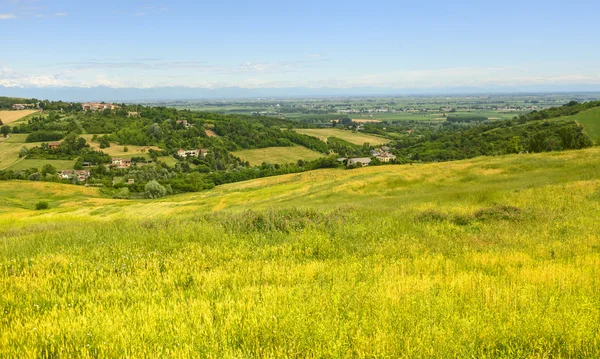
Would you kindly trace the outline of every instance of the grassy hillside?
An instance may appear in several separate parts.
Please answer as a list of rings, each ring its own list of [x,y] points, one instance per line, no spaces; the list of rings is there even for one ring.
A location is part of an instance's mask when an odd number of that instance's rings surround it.
[[[600,107],[598,107],[593,109],[581,112],[577,114],[572,116],[568,116],[559,118],[561,120],[567,120],[576,121],[585,127],[585,131],[591,139],[597,143],[600,143]]]
[[[48,183],[0,182],[0,305],[4,309],[0,323],[0,357],[62,356],[133,357],[163,356],[242,357],[385,357],[397,358],[600,357],[600,237],[597,222],[600,212],[600,148],[579,151],[498,157],[414,166],[385,166],[350,170],[322,170],[226,185],[207,192],[169,197],[158,201],[125,201],[102,198],[96,189]],[[32,210],[39,199],[48,199],[52,208],[47,211]]]
[[[336,137],[357,145],[363,145],[364,143],[368,143],[372,145],[379,145],[384,144],[390,142],[390,140],[385,138],[367,134],[354,132],[348,130],[344,130],[329,128],[325,129],[296,129],[295,131],[299,133],[311,136],[316,137],[326,142],[328,137]]]
[[[323,155],[315,151],[313,151],[302,146],[295,146],[291,147],[271,147],[258,149],[237,151],[231,153],[243,160],[250,162],[250,165],[261,165],[263,162],[271,164],[279,164],[294,163],[300,160],[312,161],[323,156]]]
[[[30,148],[41,145],[39,143],[24,143],[27,136],[26,134],[11,134],[9,138],[4,138],[0,135],[0,170],[8,168],[14,164],[19,160],[19,152],[22,147]]]

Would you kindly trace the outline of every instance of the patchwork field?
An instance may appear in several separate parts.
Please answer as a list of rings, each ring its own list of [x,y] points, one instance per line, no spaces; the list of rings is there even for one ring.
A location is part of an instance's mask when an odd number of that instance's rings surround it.
[[[32,114],[39,112],[38,110],[18,110],[14,111],[6,110],[0,110],[0,119],[4,125],[8,125],[18,121]]]
[[[600,357],[600,241],[600,148],[534,155],[517,155],[413,166],[385,166],[346,170],[323,170],[230,184],[201,193],[171,196],[158,201],[104,199],[96,189],[39,182],[0,182],[0,301],[3,311],[0,322],[0,357],[8,357],[284,357],[503,358]],[[32,210],[41,198],[50,202],[50,211]]]
[[[336,129],[330,128],[325,129],[296,129],[295,131],[299,133],[304,134],[315,137],[327,142],[327,138],[332,137],[336,137],[347,141],[354,144],[361,145],[368,143],[372,145],[379,145],[384,144],[390,142],[390,140],[382,137],[361,133],[354,132],[347,130]]]
[[[324,156],[321,153],[314,151],[302,146],[294,146],[292,147],[273,147],[232,152],[234,155],[242,159],[242,160],[250,162],[251,165],[261,165],[262,163],[277,164],[295,163],[299,160],[311,161]]]
[[[600,108],[595,108],[590,110],[582,112],[576,115],[572,116],[568,116],[559,118],[559,120],[569,120],[576,121],[585,127],[585,131],[592,140],[598,144],[600,141]]]

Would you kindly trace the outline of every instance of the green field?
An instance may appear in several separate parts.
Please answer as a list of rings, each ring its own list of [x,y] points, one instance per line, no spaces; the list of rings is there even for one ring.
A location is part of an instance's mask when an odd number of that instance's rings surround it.
[[[281,164],[294,163],[300,160],[310,161],[322,157],[323,155],[317,152],[302,146],[294,146],[292,147],[271,147],[258,149],[246,150],[231,152],[236,156],[242,159],[242,160],[250,162],[251,165],[261,165],[262,163],[277,164]]]
[[[49,164],[53,166],[58,170],[62,170],[73,169],[76,161],[74,160],[59,160],[37,159],[24,159],[18,161],[6,169],[15,171],[28,169],[33,168],[41,169],[44,165]]]
[[[4,138],[0,136],[0,170],[2,170],[10,167],[19,160],[19,152],[22,147],[31,148],[40,145],[40,143],[24,143],[27,136],[26,134],[11,134],[9,138]]]
[[[329,128],[325,129],[296,129],[295,131],[299,133],[304,134],[315,137],[327,142],[327,138],[332,137],[336,137],[357,145],[362,145],[365,143],[369,143],[371,145],[379,145],[384,144],[390,142],[390,140],[382,137],[362,133],[354,132],[348,130],[344,130]]]
[[[600,108],[595,108],[590,110],[582,112],[576,115],[564,117],[559,118],[558,120],[567,120],[576,121],[585,127],[585,131],[592,140],[597,143],[600,143]]]
[[[600,215],[600,148],[586,150],[534,155],[514,155],[426,165],[369,167],[355,170],[329,169],[225,185],[206,192],[167,197],[161,200],[126,201],[103,198],[98,190],[77,186],[38,182],[0,182],[0,357],[208,357],[212,358],[267,357],[495,358],[600,357],[600,233],[597,221]],[[50,201],[50,211],[32,210],[39,199]]]

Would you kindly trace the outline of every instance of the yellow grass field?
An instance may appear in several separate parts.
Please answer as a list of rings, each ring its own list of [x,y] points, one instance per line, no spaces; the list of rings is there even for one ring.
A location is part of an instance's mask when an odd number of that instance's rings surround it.
[[[250,162],[251,165],[261,165],[262,163],[277,164],[295,163],[299,160],[303,160],[310,161],[322,157],[323,155],[317,152],[302,146],[294,146],[292,147],[273,147],[257,149],[245,150],[233,152],[234,155],[242,159],[242,160]]]
[[[353,122],[360,123],[379,123],[383,122],[381,120],[371,119],[352,119]]]
[[[4,125],[8,125],[18,121],[25,117],[38,112],[40,111],[36,110],[19,110],[15,111],[5,110],[0,110],[0,119]]]
[[[120,200],[104,197],[98,189],[44,182],[0,181],[0,358],[144,358],[148,357],[257,358],[600,358],[600,147],[578,151],[487,157],[455,162],[367,167],[353,170],[327,169],[229,184],[202,192],[171,196],[158,200]],[[50,210],[34,210],[39,200],[48,201]]]
[[[369,143],[371,145],[380,145],[385,144],[390,142],[390,140],[382,137],[362,133],[354,132],[347,130],[336,129],[330,128],[325,129],[296,129],[295,131],[299,133],[311,136],[316,137],[326,142],[328,137],[336,137],[357,145],[362,145],[365,143]]]

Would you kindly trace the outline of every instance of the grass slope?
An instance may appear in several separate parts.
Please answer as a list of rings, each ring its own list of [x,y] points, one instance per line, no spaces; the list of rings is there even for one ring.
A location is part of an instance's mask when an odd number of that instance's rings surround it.
[[[19,159],[19,152],[22,147],[31,148],[39,145],[42,143],[24,143],[27,136],[26,134],[11,134],[9,138],[4,138],[0,136],[0,170],[6,169],[10,167],[16,163]]]
[[[49,164],[53,166],[58,170],[62,170],[73,169],[76,161],[74,160],[58,160],[36,159],[23,159],[13,164],[6,169],[16,171],[20,170],[24,170],[28,169],[33,168],[41,169],[44,165]]]
[[[296,129],[295,131],[299,133],[304,134],[311,136],[316,137],[326,142],[328,137],[336,137],[347,141],[354,144],[361,145],[368,143],[372,145],[379,145],[384,144],[390,142],[390,140],[385,138],[367,134],[354,132],[348,130],[332,129]]]
[[[576,121],[585,127],[585,131],[592,140],[597,143],[600,143],[600,107],[586,111],[582,112],[576,115],[563,117],[559,118],[559,120],[572,121]]]
[[[0,305],[4,308],[0,325],[0,357],[78,356],[117,357],[354,357],[437,358],[600,357],[600,237],[597,220],[600,215],[600,148],[581,151],[498,157],[414,166],[386,166],[347,170],[323,170],[230,184],[206,192],[169,197],[159,201],[124,201],[101,198],[96,189],[48,183],[0,182]],[[39,198],[49,199],[52,209],[44,212],[31,210]]]
[[[114,157],[118,157],[128,159],[132,157],[143,157],[150,158],[147,155],[149,149],[160,150],[157,146],[147,146],[125,145],[119,145],[115,143],[111,143],[111,146],[107,148],[100,148],[100,143],[91,141],[93,135],[86,134],[80,136],[86,140],[92,149],[96,150],[101,151],[109,155]],[[123,151],[126,146],[128,150],[127,152]]]
[[[281,164],[294,163],[300,160],[305,160],[310,161],[322,157],[323,155],[317,152],[302,146],[295,146],[291,147],[272,147],[257,149],[236,151],[231,153],[243,160],[250,162],[251,165],[261,165],[263,162],[271,164]]]

